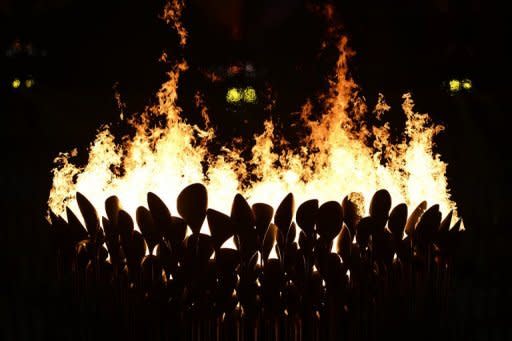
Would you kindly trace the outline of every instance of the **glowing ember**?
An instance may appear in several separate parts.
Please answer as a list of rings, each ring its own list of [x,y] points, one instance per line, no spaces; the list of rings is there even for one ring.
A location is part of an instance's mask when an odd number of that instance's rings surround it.
[[[324,201],[341,201],[344,195],[354,192],[353,197],[363,204],[379,189],[386,188],[393,198],[393,205],[403,202],[414,208],[425,199],[429,205],[437,203],[444,214],[457,207],[450,199],[446,175],[446,165],[433,150],[433,138],[443,128],[431,122],[427,114],[415,113],[412,97],[408,94],[404,95],[402,108],[406,119],[405,129],[399,142],[392,142],[389,123],[384,123],[379,127],[370,127],[365,124],[366,115],[376,115],[377,121],[390,109],[381,95],[373,113],[369,111],[354,82],[347,74],[347,61],[351,54],[347,46],[347,40],[343,37],[339,43],[339,57],[331,87],[325,97],[327,109],[318,120],[311,119],[312,104],[304,105],[300,118],[310,131],[299,150],[289,148],[276,152],[275,145],[283,146],[282,137],[276,138],[273,121],[264,122],[265,132],[254,137],[250,160],[242,160],[238,150],[226,145],[220,154],[212,155],[207,148],[215,138],[215,132],[211,129],[205,131],[184,121],[181,116],[181,110],[176,104],[179,75],[187,69],[185,62],[175,65],[169,73],[169,80],[163,84],[157,95],[157,103],[141,115],[129,120],[136,132],[134,136],[125,136],[118,144],[107,126],[101,128],[90,148],[88,161],[85,167],[76,166],[71,159],[75,152],[61,154],[55,160],[57,165],[53,172],[53,182],[48,201],[49,208],[58,215],[63,214],[67,206],[78,213],[75,195],[77,191],[85,195],[93,204],[101,215],[105,215],[103,203],[108,196],[115,195],[120,199],[123,209],[135,216],[136,208],[146,201],[147,192],[154,192],[165,201],[173,213],[177,212],[175,205],[177,196],[187,185],[198,182],[207,186],[210,200],[208,207],[228,213],[235,193],[240,193],[252,203],[265,202],[275,207],[291,191],[298,203],[314,198]],[[165,11],[164,16],[178,30],[182,45],[186,43],[187,33],[178,19],[183,6],[175,0]],[[165,124],[155,127],[149,123],[156,118],[165,118]],[[208,119],[205,112],[203,118]]]

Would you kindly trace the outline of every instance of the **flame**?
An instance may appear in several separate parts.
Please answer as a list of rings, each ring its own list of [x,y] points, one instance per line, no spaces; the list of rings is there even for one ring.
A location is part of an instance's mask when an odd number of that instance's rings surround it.
[[[278,259],[277,248],[276,250],[277,244],[278,243],[274,243],[268,257],[268,259]]]
[[[234,236],[232,236],[232,237],[226,240],[221,246],[221,248],[226,249],[231,249],[235,250],[239,249],[237,248],[234,240]]]
[[[172,24],[179,36],[180,40],[180,45],[185,46],[187,42],[188,33],[183,24],[181,20],[183,10],[185,6],[183,1],[177,0],[173,0],[165,4],[163,16],[161,17],[165,20],[167,24]]]
[[[432,122],[427,114],[414,112],[414,103],[410,94],[404,94],[402,107],[406,123],[401,141],[393,142],[389,123],[382,123],[381,119],[390,108],[381,94],[374,110],[369,111],[357,85],[348,75],[348,60],[353,53],[347,46],[347,39],[343,36],[338,43],[339,56],[334,74],[329,80],[331,87],[321,98],[327,108],[318,119],[313,118],[313,104],[306,102],[299,117],[309,131],[299,150],[287,147],[286,140],[277,137],[276,128],[271,120],[264,121],[264,132],[255,136],[252,142],[252,159],[243,160],[237,148],[226,145],[219,154],[208,153],[208,147],[215,139],[215,131],[209,127],[208,112],[199,93],[196,98],[196,105],[201,107],[206,129],[185,122],[176,103],[180,76],[188,68],[185,62],[176,63],[168,73],[168,78],[156,95],[156,103],[141,114],[125,119],[135,132],[132,136],[115,137],[108,125],[101,127],[90,147],[87,165],[82,167],[72,162],[76,152],[62,153],[55,159],[56,167],[52,170],[53,182],[48,201],[49,209],[62,216],[67,206],[77,212],[75,195],[78,190],[94,204],[100,214],[105,215],[103,201],[112,194],[118,196],[124,209],[131,214],[145,201],[149,190],[162,198],[173,213],[177,212],[175,202],[180,191],[189,184],[201,182],[209,189],[209,207],[227,213],[235,193],[241,193],[251,202],[265,202],[275,207],[291,191],[299,203],[312,198],[341,201],[344,195],[353,192],[352,197],[367,212],[369,200],[375,191],[384,188],[390,192],[394,205],[403,202],[414,207],[425,199],[430,204],[439,204],[442,212],[446,213],[457,208],[451,199],[446,178],[446,164],[433,150],[433,137],[444,128]],[[165,8],[164,18],[173,24],[179,35],[181,44],[186,45],[188,35],[179,18],[183,9],[182,2],[175,0]],[[369,127],[364,119],[373,114],[380,125]],[[163,123],[155,125],[157,119],[163,119]]]

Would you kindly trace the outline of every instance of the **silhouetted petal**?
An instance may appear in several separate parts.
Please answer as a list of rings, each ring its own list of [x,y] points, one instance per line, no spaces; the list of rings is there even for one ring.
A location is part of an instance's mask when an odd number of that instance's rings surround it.
[[[102,217],[102,226],[104,230],[106,239],[108,241],[110,241],[114,239],[118,240],[119,235],[117,227],[117,225],[115,225],[108,219],[104,217]]]
[[[375,230],[375,222],[373,218],[371,217],[363,217],[359,222],[356,229],[356,239],[359,246],[363,248],[367,246],[371,232]]]
[[[392,234],[397,241],[402,239],[405,226],[407,219],[407,206],[405,203],[401,203],[394,208],[391,212],[388,221],[388,227]]]
[[[451,222],[453,215],[453,210],[451,210],[448,214],[442,221],[439,227],[439,233],[445,233],[449,231]]]
[[[293,218],[294,208],[294,201],[293,194],[289,193],[283,200],[278,207],[274,218],[274,222],[280,231],[283,236],[286,236],[291,223]]]
[[[242,234],[249,229],[254,229],[255,223],[255,217],[253,212],[251,208],[243,196],[239,194],[237,194],[234,199],[232,206],[231,213],[231,218],[232,222],[236,225],[238,229],[237,233]]]
[[[405,231],[407,235],[412,236],[413,233],[416,227],[416,225],[419,220],[419,219],[425,210],[427,206],[427,205],[426,201],[422,201],[411,214],[408,219],[406,223]]]
[[[122,210],[121,210],[118,215],[118,219],[119,233],[121,238],[121,242],[128,241],[131,237],[131,235],[134,230],[134,225],[133,221],[131,217],[126,211]]]
[[[272,206],[262,203],[257,203],[252,205],[252,209],[254,213],[256,230],[261,241],[265,234],[272,219],[274,210]]]
[[[100,228],[99,222],[99,218],[95,208],[88,200],[85,196],[78,192],[77,191],[76,197],[77,203],[84,220],[86,226],[85,226],[88,232],[92,239],[95,239],[97,235]]]
[[[204,234],[198,234],[196,235],[192,235],[188,237],[186,241],[187,249],[193,250],[193,251],[198,259],[202,259],[206,260],[210,259],[210,258],[214,251],[212,237]]]
[[[85,239],[88,235],[87,232],[72,210],[67,207],[66,209],[66,213],[68,221],[68,225],[72,232],[70,236],[71,239],[74,244],[81,240]]]
[[[216,257],[217,265],[220,271],[225,271],[233,273],[236,267],[240,262],[240,256],[238,251],[233,249],[226,249],[222,248],[216,252]]]
[[[131,236],[128,240],[123,243],[123,249],[125,253],[130,270],[131,271],[138,268],[141,264],[143,258],[146,252],[146,244],[142,234],[135,230],[133,230]]]
[[[158,257],[151,255],[149,255],[144,257],[141,263],[142,277],[142,286],[143,290],[148,291],[152,294],[156,288],[164,286],[163,285],[164,280],[162,276],[162,265]]]
[[[161,237],[156,229],[152,216],[149,210],[142,206],[137,208],[136,217],[137,223],[141,231],[148,246],[150,252],[152,255],[154,247],[161,241]]]
[[[76,259],[78,267],[82,269],[86,267],[90,259],[92,259],[92,255],[90,254],[89,241],[90,240],[84,240],[77,243],[76,248]]]
[[[340,274],[344,274],[341,259],[339,255],[334,253],[326,253],[325,257],[319,265],[318,269],[324,278],[328,287],[335,283]],[[337,288],[338,291],[341,288]]]
[[[214,241],[214,245],[217,250],[221,245],[232,236],[234,235],[235,231],[235,226],[232,221],[230,217],[222,213],[212,209],[207,209],[207,215],[208,225],[210,229],[211,234]]]
[[[277,241],[277,238],[279,231],[276,225],[274,224],[270,224],[265,234],[262,245],[262,257],[264,260],[268,259],[270,253],[272,249],[272,248]]]
[[[415,242],[418,242],[424,245],[433,241],[434,233],[438,230],[441,219],[441,214],[439,211],[439,205],[434,205],[424,212],[415,228],[414,235]]]
[[[371,200],[370,205],[369,211],[370,215],[375,221],[378,226],[379,232],[380,232],[384,229],[388,216],[392,201],[389,193],[386,189],[381,189],[375,193]]]
[[[160,242],[155,249],[155,254],[159,259],[163,267],[167,274],[172,274],[174,275],[176,270],[178,261],[175,255],[172,251],[166,244],[165,242]]]
[[[344,220],[351,234],[352,235],[356,234],[357,225],[359,221],[362,217],[360,212],[364,211],[362,206],[360,207],[361,204],[351,199],[352,198],[356,198],[360,197],[360,193],[351,193],[344,198],[342,204],[343,212],[344,216]]]
[[[164,239],[170,242],[174,245],[178,245],[185,239],[187,228],[186,222],[182,218],[178,217],[171,216],[170,223],[169,225],[161,226],[165,228],[162,231]]]
[[[296,215],[296,219],[297,223],[304,233],[309,236],[314,232],[315,224],[318,212],[319,203],[317,199],[313,199],[304,202],[298,207]]]
[[[161,236],[164,234],[164,231],[169,229],[171,224],[171,214],[168,208],[165,204],[155,193],[149,192],[147,196],[148,207],[151,213],[152,219],[153,217],[154,226]]]
[[[118,218],[118,214],[121,209],[120,202],[117,196],[111,196],[105,200],[105,208],[107,216],[109,220],[114,226],[117,225]]]
[[[310,238],[302,231],[300,231],[299,236],[299,246],[305,257],[309,258],[312,254],[313,249],[315,244],[315,239],[311,238]]]
[[[208,204],[207,191],[204,185],[197,183],[188,186],[182,190],[177,199],[177,208],[178,212],[187,223],[195,234],[199,233],[206,216],[207,204]]]
[[[288,231],[288,233],[286,237],[286,244],[288,245],[292,244],[295,240],[296,234],[296,228],[295,223],[292,222]]]
[[[335,201],[329,201],[320,206],[317,217],[317,231],[321,237],[327,240],[332,240],[341,230],[343,222],[343,213],[341,205]]]
[[[387,231],[383,231],[377,235],[373,236],[372,242],[375,258],[383,262],[388,265],[392,263],[394,252],[395,252],[394,247],[393,238],[391,233]]]
[[[120,244],[119,239],[119,235],[116,229],[117,227],[112,224],[106,217],[102,217],[102,225],[105,231],[106,241],[105,239],[107,245],[108,251],[111,257],[112,264],[119,266],[121,261]]]

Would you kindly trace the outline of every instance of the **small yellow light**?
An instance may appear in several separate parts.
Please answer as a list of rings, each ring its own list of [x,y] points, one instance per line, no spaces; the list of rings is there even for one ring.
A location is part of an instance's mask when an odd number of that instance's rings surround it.
[[[15,89],[19,88],[21,84],[21,81],[17,78],[13,80],[12,83],[12,87]]]
[[[456,80],[454,79],[449,81],[449,87],[450,91],[455,92],[459,91],[460,89],[460,85],[461,85],[459,80]]]
[[[235,103],[240,101],[242,98],[242,94],[238,89],[234,88],[230,88],[227,92],[226,97],[227,102],[231,103]]]
[[[248,87],[244,89],[243,93],[243,97],[245,102],[252,103],[256,102],[257,98],[256,92],[254,88],[252,87]]]
[[[32,88],[34,86],[35,82],[33,79],[27,79],[25,82],[25,86],[28,88]]]
[[[470,90],[472,87],[472,81],[468,79],[466,79],[462,81],[462,85],[465,90]]]

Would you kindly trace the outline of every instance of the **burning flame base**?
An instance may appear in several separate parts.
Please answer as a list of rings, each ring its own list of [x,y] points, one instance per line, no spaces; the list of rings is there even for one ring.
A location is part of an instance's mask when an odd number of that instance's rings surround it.
[[[209,146],[216,143],[214,127],[210,127],[207,108],[203,107],[204,128],[192,125],[181,117],[181,110],[176,104],[179,74],[187,68],[184,64],[177,65],[169,74],[169,79],[157,94],[158,102],[141,115],[129,119],[127,123],[134,133],[116,138],[107,125],[101,129],[90,149],[87,164],[83,167],[73,161],[76,151],[62,154],[56,158],[57,165],[53,172],[53,182],[48,202],[49,208],[56,214],[63,214],[68,206],[77,211],[75,192],[86,194],[101,215],[105,215],[102,204],[104,199],[115,194],[119,197],[125,210],[134,215],[137,207],[149,191],[156,193],[174,210],[173,203],[179,191],[191,183],[202,182],[212,195],[211,207],[224,212],[230,209],[226,205],[236,193],[241,193],[251,202],[267,202],[276,208],[279,199],[292,191],[300,203],[314,196],[322,201],[338,200],[341,193],[357,192],[362,194],[362,200],[367,199],[380,188],[386,188],[391,194],[393,200],[415,206],[423,200],[439,204],[443,213],[453,210],[456,218],[456,205],[450,198],[446,174],[446,165],[434,151],[433,137],[444,128],[432,122],[427,114],[416,114],[411,96],[406,94],[402,105],[405,121],[405,128],[401,135],[392,134],[392,127],[382,119],[390,109],[381,94],[372,115],[368,115],[368,109],[353,80],[348,77],[348,59],[351,54],[346,45],[346,39],[342,38],[338,46],[340,54],[335,74],[330,80],[331,88],[318,99],[318,104],[306,103],[295,118],[304,136],[297,147],[288,142],[271,120],[264,121],[264,131],[251,141],[222,146],[219,152],[211,153]],[[241,157],[249,154],[249,159]]]
[[[141,232],[134,229],[134,222],[128,213],[120,209],[118,197],[109,197],[104,204],[107,217],[102,218],[102,229],[95,207],[82,195],[77,193],[77,201],[85,227],[69,208],[67,221],[51,213],[51,225],[58,253],[60,277],[70,279],[84,319],[80,328],[96,339],[110,335],[119,339],[186,339],[199,340],[222,339],[276,340],[291,339],[376,339],[384,336],[409,338],[419,328],[432,337],[450,317],[449,303],[451,288],[452,257],[460,238],[460,220],[450,228],[451,214],[442,220],[438,204],[428,208],[424,201],[409,214],[405,203],[391,209],[391,196],[386,190],[377,191],[371,200],[368,216],[363,217],[358,195],[349,195],[340,203],[332,201],[319,205],[318,199],[301,203],[295,213],[293,194],[287,195],[274,212],[272,206],[262,203],[251,205],[240,195],[235,196],[229,216],[208,207],[207,189],[199,183],[187,187],[179,194],[176,207],[181,217],[173,216],[160,198],[151,192],[147,196],[148,209],[140,206],[136,211],[136,220]],[[101,328],[89,322],[88,314],[101,315],[104,322]],[[208,224],[209,234],[201,233]]]

